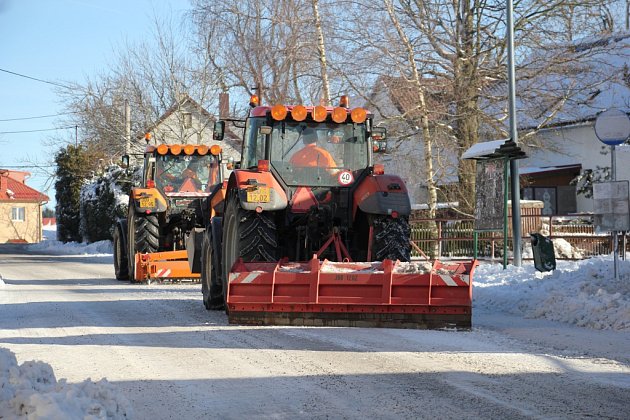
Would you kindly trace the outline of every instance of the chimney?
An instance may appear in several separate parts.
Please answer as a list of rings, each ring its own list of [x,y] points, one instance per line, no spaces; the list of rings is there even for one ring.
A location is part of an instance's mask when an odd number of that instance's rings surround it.
[[[225,119],[229,117],[229,93],[220,93],[219,96],[219,119]]]
[[[4,170],[0,170],[0,191],[6,191],[8,187],[7,186],[7,181],[9,173],[8,171]]]

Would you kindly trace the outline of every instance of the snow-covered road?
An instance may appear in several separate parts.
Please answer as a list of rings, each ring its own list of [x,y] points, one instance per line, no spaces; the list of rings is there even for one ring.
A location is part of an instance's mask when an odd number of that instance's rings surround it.
[[[627,332],[600,331],[482,311],[475,315],[472,332],[343,328],[249,327],[227,325],[225,314],[204,310],[198,284],[134,285],[114,280],[111,256],[73,256],[0,254],[0,270],[5,284],[0,290],[0,346],[14,351],[19,362],[38,359],[51,365],[57,377],[73,382],[105,378],[129,399],[136,419],[259,418],[627,418],[630,407],[630,339]]]

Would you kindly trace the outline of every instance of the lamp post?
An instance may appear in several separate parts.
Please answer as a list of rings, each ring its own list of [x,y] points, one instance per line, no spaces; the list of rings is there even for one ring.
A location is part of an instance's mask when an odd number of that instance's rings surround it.
[[[515,98],[514,42],[513,15],[513,0],[507,0],[507,32],[508,54],[508,102],[511,140],[518,146],[518,139],[516,113]],[[519,165],[517,160],[510,160],[511,190],[512,210],[513,250],[513,264],[518,267],[522,265],[521,246],[521,235],[520,192]]]

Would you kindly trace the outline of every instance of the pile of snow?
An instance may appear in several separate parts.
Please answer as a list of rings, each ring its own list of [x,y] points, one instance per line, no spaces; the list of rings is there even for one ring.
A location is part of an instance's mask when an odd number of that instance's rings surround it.
[[[0,419],[14,419],[18,418],[39,419],[123,419],[132,417],[132,410],[129,401],[104,379],[94,383],[89,379],[77,384],[70,384],[62,379],[57,381],[50,365],[39,361],[29,361],[18,365],[15,355],[7,349],[0,348]]]
[[[88,244],[86,243],[79,243],[73,242],[65,243],[56,240],[56,225],[47,225],[43,227],[43,232],[44,240],[37,244],[33,244],[29,245],[29,249],[35,251],[40,251],[48,254],[73,255],[108,255],[113,253],[113,246],[111,241],[100,241]]]
[[[502,265],[480,264],[474,274],[473,308],[496,312],[505,312],[529,318],[543,318],[595,329],[606,329],[630,331],[630,260],[618,261],[618,280],[614,280],[612,255],[573,262],[567,261],[557,261],[557,270],[543,273],[536,271],[531,261],[525,261],[522,267],[508,266],[504,271]]]

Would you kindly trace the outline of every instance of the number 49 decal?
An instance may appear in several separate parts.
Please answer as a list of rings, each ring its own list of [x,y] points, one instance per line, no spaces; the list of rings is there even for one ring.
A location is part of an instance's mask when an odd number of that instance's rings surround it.
[[[338,183],[341,185],[347,185],[351,184],[354,180],[352,172],[348,171],[343,171],[339,173],[338,178]]]

